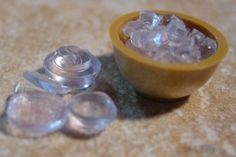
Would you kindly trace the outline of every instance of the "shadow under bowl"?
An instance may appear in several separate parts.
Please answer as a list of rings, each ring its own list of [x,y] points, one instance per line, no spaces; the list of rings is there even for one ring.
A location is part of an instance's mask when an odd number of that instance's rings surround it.
[[[144,56],[125,46],[125,42],[128,38],[123,34],[122,30],[125,24],[129,21],[137,19],[139,15],[139,12],[134,12],[126,14],[120,17],[113,22],[110,28],[110,36],[114,49],[114,54],[116,62],[122,74],[136,89],[138,91],[152,97],[166,99],[174,99],[184,97],[189,95],[196,90],[202,86],[207,82],[214,72],[217,66],[221,61],[227,53],[228,49],[227,41],[220,31],[219,31],[214,27],[207,23],[201,20],[191,16],[182,13],[178,13],[169,11],[161,11],[155,10],[155,12],[162,15],[167,14],[174,14],[182,18],[187,26],[187,27],[191,28],[195,28],[199,30],[208,36],[216,40],[218,47],[217,52],[213,55],[208,58],[198,62],[190,63],[164,63],[156,61]]]

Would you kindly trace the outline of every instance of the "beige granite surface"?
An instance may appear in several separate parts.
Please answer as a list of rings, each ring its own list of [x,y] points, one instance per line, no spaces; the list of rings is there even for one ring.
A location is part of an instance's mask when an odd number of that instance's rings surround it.
[[[95,137],[86,139],[59,132],[39,139],[29,139],[12,136],[5,132],[1,121],[0,144],[0,157],[59,157],[63,156],[70,157],[143,157],[166,156],[170,157],[187,156],[212,156],[216,157],[231,156],[236,156],[236,30],[236,0],[230,0],[140,0],[34,0],[0,0],[0,113],[4,110],[6,99],[17,81],[22,80],[22,72],[26,70],[34,70],[41,67],[43,58],[50,52],[62,45],[73,44],[88,49],[98,56],[103,64],[103,69],[98,82],[98,89],[105,91],[113,97],[119,109],[119,117],[106,131]],[[229,53],[217,70],[213,77],[204,87],[192,94],[188,101],[176,103],[161,103],[139,96],[134,90],[120,75],[112,56],[113,52],[108,34],[109,26],[113,20],[121,14],[140,9],[162,9],[173,10],[187,13],[207,21],[222,31],[225,35],[229,44]]]

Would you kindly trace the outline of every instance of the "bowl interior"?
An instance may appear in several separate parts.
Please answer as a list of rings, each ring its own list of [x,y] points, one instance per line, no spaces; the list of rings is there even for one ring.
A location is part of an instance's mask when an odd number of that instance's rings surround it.
[[[143,64],[148,65],[153,67],[157,67],[166,68],[170,70],[179,70],[184,71],[204,69],[204,68],[216,65],[217,64],[223,59],[227,52],[228,48],[226,40],[222,34],[215,28],[209,24],[199,19],[190,16],[185,14],[167,11],[154,11],[162,15],[167,14],[174,14],[182,18],[189,29],[195,28],[199,30],[205,34],[206,35],[216,40],[218,47],[217,52],[213,55],[205,59],[198,62],[190,63],[164,63],[156,61],[144,56],[125,46],[125,42],[128,38],[129,37],[125,36],[122,30],[124,26],[128,21],[135,20],[139,17],[139,12],[135,12],[127,14],[123,16],[122,16],[115,21],[113,23],[110,30],[110,35],[113,42],[113,44],[118,50],[131,59],[133,59]]]
[[[218,40],[217,42],[216,36],[213,35],[209,30],[205,28],[201,25],[197,23],[192,23],[194,22],[188,19],[183,19],[184,22],[189,29],[191,29],[195,28],[202,32],[207,36],[215,40],[216,40],[218,46]],[[128,21],[130,21],[137,20],[138,18],[138,16],[135,17],[131,19],[130,19],[121,25],[120,29],[119,30],[119,35],[120,39],[124,44],[127,41],[128,37],[123,33],[122,29]],[[164,13],[160,14],[163,15],[164,15]]]

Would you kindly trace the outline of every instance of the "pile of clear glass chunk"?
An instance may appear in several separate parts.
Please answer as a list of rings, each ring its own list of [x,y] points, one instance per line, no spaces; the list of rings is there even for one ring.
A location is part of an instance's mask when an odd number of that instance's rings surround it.
[[[173,15],[158,15],[157,13],[150,11],[140,11],[139,19],[132,21],[128,21],[123,28],[123,33],[129,38],[126,42],[126,46],[145,56],[157,61],[172,63],[190,63],[199,61],[208,57],[215,53],[217,49],[217,44],[215,40],[205,35],[200,31],[195,28],[188,28],[185,24],[183,20],[177,16]]]

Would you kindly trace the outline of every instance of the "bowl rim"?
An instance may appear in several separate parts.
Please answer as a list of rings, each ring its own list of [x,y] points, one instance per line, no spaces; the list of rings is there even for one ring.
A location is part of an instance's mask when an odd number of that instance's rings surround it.
[[[208,58],[198,62],[190,63],[165,63],[157,61],[155,61],[150,58],[144,56],[127,47],[121,40],[120,38],[120,34],[121,28],[124,24],[132,19],[137,18],[139,14],[139,11],[131,12],[119,17],[115,20],[113,22],[110,27],[109,31],[113,46],[117,49],[124,55],[142,64],[155,68],[159,68],[171,70],[176,71],[191,71],[203,69],[217,65],[220,61],[224,58],[228,51],[228,45],[226,40],[223,34],[217,29],[211,25],[206,22],[199,19],[186,14],[172,11],[155,10],[151,10],[153,11],[160,14],[174,14],[181,17],[181,18],[194,24],[196,24],[202,27],[208,31],[209,33],[213,35],[217,42],[218,46],[216,53]]]

